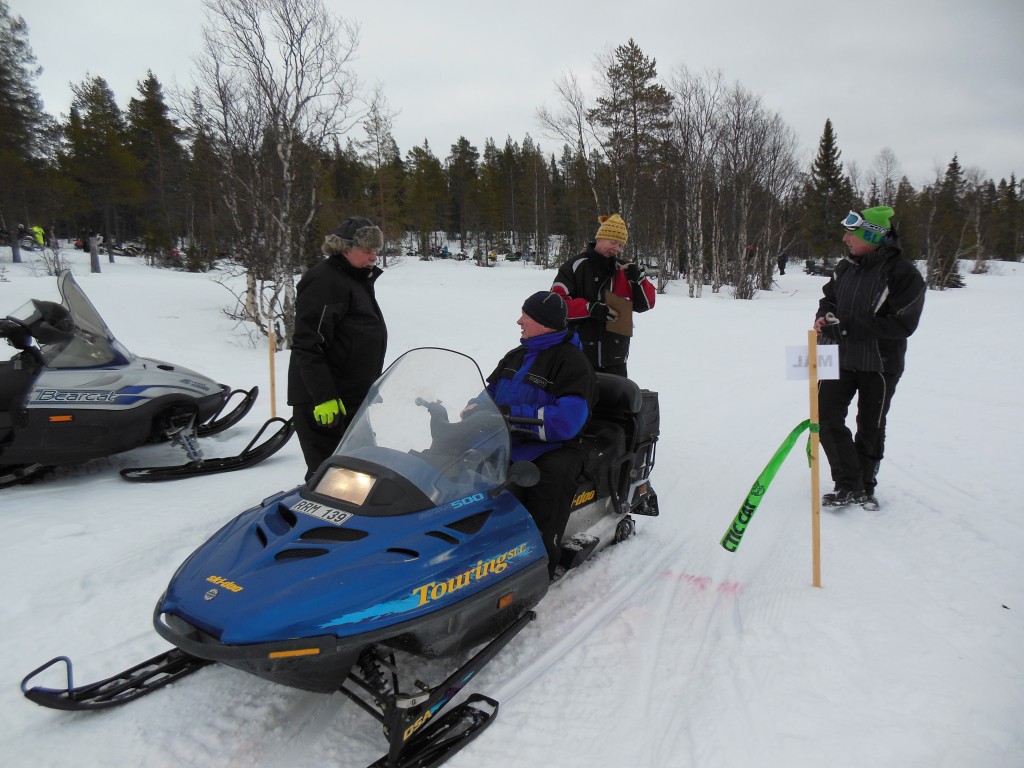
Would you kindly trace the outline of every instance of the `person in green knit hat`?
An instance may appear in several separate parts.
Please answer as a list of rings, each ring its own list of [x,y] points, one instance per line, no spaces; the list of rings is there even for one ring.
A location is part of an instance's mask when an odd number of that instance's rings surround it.
[[[918,269],[902,256],[897,232],[892,222],[895,212],[890,206],[877,206],[858,212],[850,211],[841,223],[845,230],[842,240],[849,251],[823,288],[814,325],[824,343],[838,343],[840,378],[819,382],[820,442],[828,460],[835,488],[822,496],[823,507],[859,505],[869,510],[880,509],[876,492],[877,478],[884,451],[886,420],[895,389],[904,371],[908,339],[917,328],[925,302],[926,284]],[[845,424],[853,396],[857,396],[856,435]]]

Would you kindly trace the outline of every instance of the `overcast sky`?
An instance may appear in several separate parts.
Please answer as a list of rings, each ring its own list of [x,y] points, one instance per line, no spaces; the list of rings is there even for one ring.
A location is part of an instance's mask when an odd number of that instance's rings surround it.
[[[904,172],[916,187],[935,179],[956,152],[963,167],[975,167],[996,180],[1024,170],[1024,0],[899,0],[832,3],[825,0],[659,0],[521,0],[499,4],[478,0],[326,0],[329,9],[361,27],[355,71],[368,90],[379,82],[396,115],[393,134],[403,154],[426,139],[442,161],[461,135],[482,151],[485,139],[521,141],[528,134],[547,151],[558,153],[561,145],[545,136],[535,116],[538,106],[556,107],[555,81],[571,71],[591,90],[596,54],[634,39],[647,56],[656,59],[659,76],[666,81],[676,67],[717,70],[760,97],[766,109],[778,113],[797,133],[804,162],[812,160],[826,119],[831,117],[844,162],[869,170],[882,148],[891,147]],[[43,73],[36,83],[48,114],[67,114],[72,97],[70,85],[98,75],[107,81],[123,109],[137,93],[136,86],[151,69],[167,90],[190,83],[206,12],[199,0],[8,0],[11,14],[22,16],[29,25],[29,40]]]

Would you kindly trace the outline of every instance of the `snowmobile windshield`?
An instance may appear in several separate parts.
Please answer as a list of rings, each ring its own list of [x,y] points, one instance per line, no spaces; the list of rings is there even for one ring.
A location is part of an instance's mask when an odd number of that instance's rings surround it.
[[[480,370],[472,358],[450,350],[435,348],[411,349],[391,365],[372,387],[336,450],[335,457],[346,457],[381,465],[403,476],[425,494],[435,506],[484,493],[505,481],[510,458],[509,433],[505,419],[487,393]],[[372,475],[344,469],[344,459],[324,473],[317,484],[316,493],[359,505],[370,492],[375,479]]]
[[[39,343],[48,368],[88,368],[127,365],[133,356],[116,340],[98,312],[69,272],[65,271],[58,276],[58,286],[64,306],[70,311],[73,334],[73,339],[53,344]]]

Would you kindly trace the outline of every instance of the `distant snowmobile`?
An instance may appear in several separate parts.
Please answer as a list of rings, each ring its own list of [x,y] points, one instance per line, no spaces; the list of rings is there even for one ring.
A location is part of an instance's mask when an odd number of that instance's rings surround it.
[[[184,449],[189,461],[179,466],[123,469],[121,474],[130,481],[159,481],[245,468],[266,459],[286,443],[294,430],[290,420],[270,419],[241,453],[233,457],[204,459],[197,439],[228,429],[245,416],[253,405],[259,389],[233,390],[189,369],[131,354],[114,337],[69,271],[57,276],[62,303],[32,300],[0,322],[0,336],[21,352],[0,366],[0,488],[27,480],[54,466],[71,465],[133,449],[146,443],[169,439]],[[278,430],[258,444],[270,426],[275,424]]]
[[[537,483],[538,469],[529,462],[510,463],[510,430],[537,421],[503,416],[492,400],[479,397],[485,386],[477,365],[466,356],[444,349],[413,349],[394,362],[371,389],[337,449],[306,485],[275,494],[227,523],[181,565],[154,609],[154,627],[175,648],[103,681],[75,687],[70,659],[58,656],[24,677],[23,694],[40,705],[63,710],[95,710],[127,703],[216,661],[283,685],[324,693],[339,691],[382,724],[389,749],[372,768],[423,768],[440,765],[492,723],[499,702],[480,693],[441,713],[491,659],[536,617],[533,610],[551,586],[548,556],[536,525],[513,491]],[[588,454],[563,541],[561,565],[568,570],[635,533],[633,515],[658,516],[657,498],[650,484],[659,429],[657,394],[643,391],[627,378],[599,374],[599,400],[582,440]],[[422,682],[424,657],[450,660],[456,669],[434,685]],[[64,663],[68,686],[62,690],[31,685],[46,669]],[[480,404],[464,419],[457,416],[470,399]]]

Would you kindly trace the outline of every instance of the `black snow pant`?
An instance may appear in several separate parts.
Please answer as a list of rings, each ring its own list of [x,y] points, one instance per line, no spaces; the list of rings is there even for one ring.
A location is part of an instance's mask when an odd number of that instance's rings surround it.
[[[294,404],[293,409],[293,417],[295,429],[307,468],[304,480],[308,481],[315,473],[321,464],[333,454],[346,430],[349,422],[348,418],[339,414],[331,426],[320,426],[314,418],[314,404]]]
[[[836,490],[842,490],[874,492],[878,470],[884,453],[886,418],[900,375],[840,369],[840,379],[819,381],[819,404],[820,442],[828,460]],[[849,407],[856,393],[857,397],[856,436],[852,434],[846,423]]]
[[[571,505],[577,486],[577,480],[584,467],[584,460],[582,449],[576,446],[563,446],[542,455],[533,461],[540,471],[540,479],[535,486],[518,489],[517,495],[536,522],[549,558],[549,572],[553,574],[561,556],[561,541],[570,515]]]
[[[627,367],[627,363],[622,363],[620,364],[608,365],[606,366],[595,368],[595,372],[605,373],[620,376],[624,378],[628,378]]]

